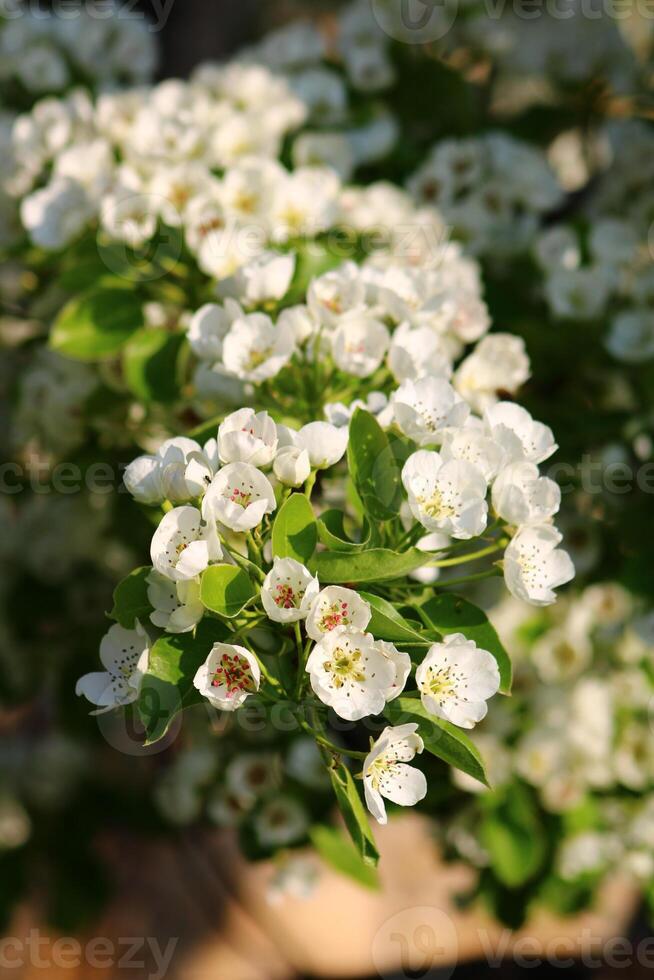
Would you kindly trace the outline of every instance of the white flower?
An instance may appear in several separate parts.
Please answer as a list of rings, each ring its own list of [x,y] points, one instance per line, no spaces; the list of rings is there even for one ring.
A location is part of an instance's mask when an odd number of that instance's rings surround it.
[[[340,180],[335,172],[327,168],[311,167],[298,168],[277,184],[273,191],[269,217],[271,223],[273,241],[284,242],[299,236],[315,235],[332,226],[335,218],[338,193],[340,189]]]
[[[415,724],[407,724],[402,726],[386,727],[374,744],[363,765],[363,779],[366,804],[373,817],[381,824],[386,824],[387,818],[383,797],[400,806],[413,806],[424,798],[427,792],[427,783],[424,773],[417,769],[408,765],[424,748],[423,740],[417,733],[419,727]]]
[[[165,515],[153,537],[151,545],[151,556],[153,567],[162,575],[174,581],[194,579],[212,562],[218,561],[222,556],[222,550],[214,522],[203,523],[201,512],[192,506],[176,507]]]
[[[346,313],[364,308],[366,289],[359,267],[354,262],[347,262],[338,268],[312,280],[307,295],[308,307],[315,318],[327,327],[335,327],[340,317]]]
[[[205,609],[200,597],[200,579],[183,580],[175,582],[153,569],[147,578],[148,585],[147,594],[154,611],[150,615],[151,623],[169,633],[183,633],[191,631],[203,617]]]
[[[309,827],[309,819],[306,811],[300,802],[288,796],[277,795],[274,799],[266,802],[256,814],[253,820],[254,828],[260,843],[265,847],[274,848],[284,847],[305,836]]]
[[[395,696],[396,666],[379,647],[372,635],[346,627],[339,627],[324,634],[322,638],[314,647],[308,659],[306,667],[314,693],[325,704],[331,707],[339,717],[352,721],[380,713],[388,699]]]
[[[261,590],[261,597],[264,608],[269,618],[275,622],[286,623],[296,622],[306,617],[319,590],[318,578],[312,575],[305,566],[293,559],[275,557],[273,567],[264,580]]]
[[[542,524],[558,512],[561,500],[561,491],[557,484],[549,478],[540,476],[537,465],[529,462],[512,463],[502,470],[494,482],[492,490],[492,505],[497,515],[508,523],[516,526]]]
[[[524,339],[512,335],[496,333],[488,335],[481,340],[473,352],[460,365],[453,380],[456,389],[474,409],[480,412],[489,405],[498,401],[498,392],[513,394],[527,381],[530,375],[530,362],[526,353]]]
[[[486,409],[484,413],[484,419],[487,431],[491,438],[502,447],[506,455],[507,461],[516,462],[525,460],[535,463],[540,463],[549,458],[557,449],[551,429],[543,424],[534,420],[525,408],[510,402],[501,402]]]
[[[469,407],[445,379],[426,377],[415,382],[409,379],[403,382],[391,398],[395,419],[402,432],[420,445],[440,443],[445,429],[460,426],[464,424],[470,412]]]
[[[69,244],[82,230],[92,213],[93,209],[83,186],[78,182],[67,178],[59,177],[54,179],[44,188],[36,191],[24,199],[21,206],[21,220],[36,245],[49,250],[58,250]]]
[[[166,498],[161,479],[160,462],[156,456],[146,456],[137,457],[126,467],[123,477],[124,484],[134,499],[140,503],[151,505],[162,503]]]
[[[526,527],[519,530],[506,549],[504,557],[504,576],[507,587],[514,596],[533,605],[542,606],[550,605],[556,601],[555,589],[571,580],[575,573],[573,564],[568,554],[558,547],[563,537],[553,525]]]
[[[609,351],[617,360],[627,363],[635,364],[644,361],[654,359],[654,316],[651,310],[645,309],[634,309],[621,312],[612,321],[610,331],[606,341],[606,346]]]
[[[274,491],[266,476],[249,463],[230,463],[217,473],[208,489],[203,502],[203,513],[206,519],[216,520],[236,532],[243,532],[251,530],[259,525],[265,515],[273,512],[276,507]]]
[[[344,428],[340,429],[326,422],[317,421],[306,424],[298,433],[296,439],[298,448],[307,452],[313,469],[326,469],[337,463],[344,456],[348,442],[348,430]]]
[[[231,300],[227,300],[224,307],[214,303],[208,303],[198,309],[191,319],[187,334],[190,346],[198,358],[209,361],[217,361],[221,359],[224,339],[228,332],[234,319],[243,314],[238,305]]]
[[[342,316],[332,337],[332,354],[337,367],[345,373],[363,378],[371,375],[381,365],[391,340],[389,332],[384,323],[365,312],[353,311]]]
[[[293,253],[286,254],[266,250],[242,265],[230,280],[224,280],[219,287],[223,295],[227,294],[234,295],[237,300],[247,306],[253,306],[269,301],[278,301],[284,297],[290,285],[294,275],[296,259]]]
[[[341,180],[349,180],[354,169],[354,157],[352,145],[347,136],[341,132],[309,132],[301,134],[294,142],[292,151],[294,167],[313,166],[329,166],[338,173]]]
[[[315,335],[319,328],[319,324],[314,318],[308,307],[304,305],[296,305],[282,310],[278,316],[277,325],[285,329],[290,329],[297,345],[302,345],[310,338]]]
[[[206,661],[197,671],[194,678],[194,686],[214,707],[227,711],[233,711],[240,707],[249,695],[259,690],[261,675],[259,664],[254,656],[246,649],[240,646],[223,643],[215,643]]]
[[[396,381],[400,383],[408,379],[417,379],[429,376],[433,377],[440,376],[447,379],[451,376],[452,366],[450,357],[441,338],[435,330],[427,326],[413,327],[406,323],[400,325],[393,335],[392,341],[388,354],[388,365]]]
[[[440,454],[445,462],[453,459],[466,461],[476,466],[483,474],[487,481],[491,481],[500,470],[504,462],[505,454],[502,448],[491,438],[487,434],[479,419],[471,417],[463,427],[449,430],[444,433]]]
[[[278,443],[277,428],[271,417],[264,411],[257,413],[251,408],[243,408],[227,416],[218,428],[218,450],[221,461],[225,464],[243,462],[259,467],[269,466],[274,459]]]
[[[439,453],[421,450],[409,456],[402,470],[402,480],[408,495],[409,505],[415,518],[429,531],[442,530],[458,539],[467,539],[478,536],[486,528],[488,508],[486,502],[487,484],[484,475],[475,465],[462,460],[453,460],[445,462]]]
[[[471,729],[487,715],[487,700],[498,692],[500,681],[499,670],[495,658],[487,651],[479,648],[462,634],[454,633],[444,637],[442,642],[433,644],[416,672],[416,683],[420,692],[422,704],[429,713],[466,729]]]
[[[307,618],[306,627],[307,635],[314,640],[319,640],[327,633],[339,627],[345,627],[360,631],[364,631],[370,621],[371,615],[370,605],[354,591],[340,586],[328,586],[319,593],[314,599]]]
[[[304,484],[311,473],[311,464],[308,452],[296,446],[284,446],[277,451],[273,465],[273,471],[278,480],[285,486],[296,488]]]
[[[612,287],[612,282],[604,265],[574,269],[558,269],[545,282],[546,297],[553,312],[559,317],[575,319],[594,319],[602,314],[607,304]]]
[[[137,620],[135,629],[130,630],[116,624],[111,627],[100,644],[100,659],[106,671],[87,674],[79,679],[76,686],[76,694],[84,697],[99,708],[92,714],[101,714],[114,708],[134,702],[139,696],[143,677],[148,668],[149,646],[149,638]]]
[[[227,791],[238,799],[244,807],[251,807],[255,802],[257,798],[275,789],[279,783],[280,771],[279,758],[271,753],[253,752],[236,756],[229,764],[225,771],[225,784]]]
[[[386,702],[393,700],[400,695],[403,691],[410,673],[412,664],[411,659],[408,653],[398,650],[392,642],[377,640],[376,643],[377,649],[388,659],[393,666],[395,674],[390,690],[386,692]]]
[[[254,313],[236,319],[223,341],[223,364],[229,372],[244,380],[258,383],[273,377],[286,365],[293,355],[295,348],[295,338],[286,323],[274,325],[269,316],[259,313]]]
[[[165,498],[175,504],[186,503],[202,495],[210,482],[218,466],[215,440],[209,440],[203,449],[196,441],[185,437],[173,437],[162,444],[156,454],[159,467],[159,475]]]
[[[581,257],[577,235],[570,227],[555,225],[542,232],[535,240],[533,250],[536,258],[544,272],[548,273],[553,269],[559,267],[563,269],[575,269],[580,265]]]

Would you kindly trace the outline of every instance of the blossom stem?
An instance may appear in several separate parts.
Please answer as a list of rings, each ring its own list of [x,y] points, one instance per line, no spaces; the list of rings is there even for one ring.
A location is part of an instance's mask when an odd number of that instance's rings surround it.
[[[311,499],[311,495],[314,487],[317,475],[317,470],[312,470],[305,484],[304,493],[308,499]]]
[[[504,549],[506,543],[502,540],[486,547],[475,552],[468,552],[460,556],[429,563],[429,567],[436,567],[440,568],[458,565],[495,553]]]
[[[367,753],[347,749],[337,745],[315,730],[305,721],[300,721],[301,727],[316,740],[319,744],[333,753],[339,755],[345,755],[359,759],[366,759]]]
[[[498,568],[493,568],[486,571],[446,581],[442,583],[442,587],[456,586],[500,575],[501,574]]]

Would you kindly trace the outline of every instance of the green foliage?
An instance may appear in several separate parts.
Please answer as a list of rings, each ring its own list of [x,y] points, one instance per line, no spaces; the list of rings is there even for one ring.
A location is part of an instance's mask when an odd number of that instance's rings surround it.
[[[151,567],[141,567],[134,570],[119,583],[113,594],[114,605],[110,614],[123,628],[134,629],[137,618],[144,626],[148,622],[152,607],[147,596],[147,578],[151,571]]]
[[[237,566],[225,564],[215,564],[205,570],[202,576],[200,598],[206,608],[220,616],[231,618],[237,616],[248,603],[257,595],[257,591],[251,580],[245,571]]]
[[[388,437],[372,414],[357,407],[352,417],[349,428],[348,461],[349,471],[365,511],[372,519],[382,521],[391,519],[398,514],[402,500],[400,470]]]
[[[510,888],[522,887],[539,873],[547,856],[546,836],[532,792],[523,784],[515,783],[504,790],[490,796],[487,802],[488,810],[484,817],[480,831],[482,842],[488,852],[493,872],[501,883]]]
[[[180,375],[180,354],[184,344],[184,335],[172,333],[162,328],[153,329],[143,328],[132,335],[123,348],[123,367],[125,380],[130,390],[137,398],[146,403],[155,402],[166,404],[173,402],[179,397],[181,380]]]
[[[330,767],[329,773],[339,809],[351,838],[361,859],[366,866],[376,868],[379,858],[366,811],[352,775],[348,768],[341,762],[337,767]]]
[[[317,554],[312,565],[319,577],[321,584],[335,584],[380,582],[400,578],[431,560],[428,554],[417,549],[411,549],[402,553],[397,553],[387,549],[375,548],[355,554],[342,554],[331,552],[325,552]]]
[[[384,713],[389,722],[395,726],[411,723],[418,725],[418,731],[425,744],[425,749],[449,764],[459,769],[488,786],[488,782],[483,761],[475,746],[462,730],[446,721],[429,714],[423,706],[418,696],[409,696],[396,698],[387,704]]]
[[[310,832],[310,838],[316,850],[326,863],[340,873],[345,875],[364,887],[374,890],[379,889],[379,882],[376,870],[370,865],[363,861],[357,848],[346,839],[339,830],[320,824],[313,827]]]
[[[323,512],[318,519],[318,534],[321,542],[331,551],[354,553],[362,551],[369,547],[371,537],[370,528],[366,528],[367,534],[364,540],[357,542],[350,540],[347,536],[344,525],[345,515],[341,510],[331,509]]]
[[[366,592],[360,592],[361,597],[371,605],[372,615],[368,630],[378,639],[386,640],[396,643],[422,643],[426,646],[430,645],[432,641],[417,632],[411,625],[397,610],[392,604],[383,598]]]
[[[281,558],[292,558],[303,564],[307,565],[314,553],[318,539],[318,528],[310,502],[306,496],[300,493],[292,493],[281,507],[274,522],[272,533],[273,556]]]
[[[70,301],[59,314],[53,325],[50,342],[51,347],[63,355],[82,361],[95,361],[111,357],[118,353],[133,334],[143,326],[142,301],[128,284],[121,285],[117,280],[114,284],[95,287]]]
[[[421,606],[420,610],[425,620],[440,634],[462,633],[467,639],[474,641],[478,647],[487,651],[496,659],[500,674],[500,691],[505,694],[510,694],[512,681],[512,667],[509,657],[494,628],[483,611],[471,603],[459,596],[451,594],[442,594],[431,598]]]

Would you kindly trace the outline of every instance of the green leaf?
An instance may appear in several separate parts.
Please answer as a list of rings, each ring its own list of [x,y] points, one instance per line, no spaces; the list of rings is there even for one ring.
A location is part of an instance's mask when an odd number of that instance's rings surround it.
[[[257,591],[247,573],[241,568],[227,564],[216,564],[207,568],[202,575],[200,598],[205,607],[223,617],[231,618],[239,614],[246,604],[257,595]]]
[[[309,836],[316,850],[326,863],[339,872],[351,878],[364,887],[374,890],[378,890],[380,886],[376,870],[371,866],[363,862],[356,847],[345,838],[339,830],[320,824],[311,828]]]
[[[179,367],[178,359],[184,340],[183,335],[172,333],[162,328],[154,329],[144,328],[133,334],[123,349],[123,367],[125,380],[131,392],[143,402],[171,403],[179,397],[180,388]]]
[[[114,356],[137,330],[143,326],[142,301],[132,289],[116,285],[95,288],[73,299],[62,309],[54,323],[51,333],[50,346],[62,354],[78,360],[93,361]]]
[[[387,719],[395,726],[411,723],[416,725],[428,751],[487,786],[489,785],[483,760],[472,741],[457,727],[446,721],[429,714],[417,695],[400,697],[387,704],[384,713]]]
[[[441,594],[430,599],[421,606],[421,612],[439,634],[461,633],[468,639],[473,640],[478,647],[487,651],[496,659],[500,674],[500,691],[504,694],[510,694],[512,682],[512,668],[510,659],[494,628],[483,611],[463,598],[453,594]]]
[[[114,604],[110,616],[126,629],[134,629],[136,618],[145,626],[153,609],[147,597],[147,577],[152,572],[152,567],[140,567],[133,571],[116,586],[113,595]]]
[[[508,887],[515,888],[522,886],[536,875],[541,869],[545,860],[547,849],[544,831],[532,794],[523,784],[515,783],[491,801],[491,806],[481,825],[481,840],[489,855],[492,869],[499,880]]]
[[[322,584],[331,584],[377,582],[400,578],[431,560],[430,555],[417,549],[411,549],[400,554],[386,549],[377,548],[354,554],[346,554],[334,552],[323,552],[316,555],[313,566]]]
[[[327,546],[330,550],[343,552],[354,553],[365,550],[369,545],[371,535],[369,527],[365,541],[357,542],[351,541],[346,535],[344,524],[345,515],[341,510],[331,509],[322,513],[318,518],[318,534],[321,542]]]
[[[148,670],[144,677],[137,705],[140,718],[146,731],[146,745],[151,745],[165,736],[176,716],[185,708],[202,701],[202,697],[193,685],[193,680],[198,669],[205,661],[214,643],[228,640],[230,634],[225,625],[215,620],[209,621],[203,620],[194,632],[179,635],[165,634],[156,641],[150,651]]]
[[[372,414],[358,407],[351,418],[349,429],[348,458],[349,470],[366,513],[374,519],[382,521],[391,519],[398,514],[402,500],[400,471],[388,438]]]
[[[431,640],[427,639],[413,628],[395,608],[391,603],[381,597],[361,591],[360,596],[372,606],[372,617],[368,629],[377,639],[388,640],[395,643],[400,643],[404,641],[413,643],[420,642],[427,646],[431,645]]]
[[[318,538],[318,528],[312,507],[307,497],[300,493],[292,493],[281,507],[274,522],[272,533],[272,542],[273,556],[282,558],[291,557],[306,566],[314,553]]]
[[[342,762],[336,768],[330,767],[329,774],[336,797],[338,806],[348,831],[357,851],[365,865],[373,868],[377,866],[379,858],[366,811],[351,773]]]

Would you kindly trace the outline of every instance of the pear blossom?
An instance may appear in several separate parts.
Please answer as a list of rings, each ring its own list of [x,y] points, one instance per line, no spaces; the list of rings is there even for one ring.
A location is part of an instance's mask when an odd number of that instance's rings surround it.
[[[93,207],[83,186],[78,182],[66,177],[56,177],[45,188],[35,191],[23,200],[21,207],[21,220],[36,245],[49,250],[57,250],[66,246],[80,233],[93,213]]]
[[[151,545],[151,556],[153,567],[163,576],[176,582],[196,578],[211,563],[222,559],[222,550],[214,521],[210,519],[204,523],[200,511],[191,506],[181,506],[173,509],[164,515],[153,537]]]
[[[140,503],[151,505],[162,503],[166,499],[161,478],[159,457],[151,455],[146,455],[135,458],[126,468],[123,477],[124,484],[134,499]]]
[[[467,461],[477,467],[483,474],[486,480],[490,482],[497,474],[505,463],[505,453],[501,446],[488,436],[480,420],[471,416],[467,423],[463,427],[446,430],[440,450],[440,454],[444,461],[457,460]]]
[[[306,618],[319,591],[318,578],[310,573],[306,567],[294,559],[275,557],[271,571],[267,575],[261,587],[261,597],[264,608],[269,618],[275,622],[284,623],[293,623]]]
[[[225,464],[240,462],[248,463],[256,467],[270,466],[275,456],[278,443],[277,427],[266,411],[256,413],[252,408],[243,408],[226,417],[218,429],[218,450],[221,461]]]
[[[284,297],[291,283],[295,269],[296,259],[293,253],[282,253],[265,250],[248,261],[238,269],[230,280],[224,280],[219,286],[222,295],[232,294],[245,306],[251,307],[270,301],[278,301]]]
[[[259,383],[273,377],[289,362],[295,350],[295,339],[287,324],[274,325],[270,317],[265,314],[254,313],[237,318],[232,324],[223,342],[223,364],[228,371],[243,380]]]
[[[307,661],[306,668],[313,691],[322,702],[332,708],[339,717],[352,721],[380,713],[388,700],[396,695],[397,668],[395,664],[379,647],[372,635],[347,627],[338,627],[324,634],[321,639],[314,647]]]
[[[307,617],[306,626],[307,635],[312,639],[318,641],[326,634],[339,627],[346,627],[360,631],[364,631],[370,621],[372,615],[370,605],[353,590],[339,586],[327,586],[313,600]]]
[[[159,467],[159,477],[164,493],[164,498],[175,504],[182,504],[201,496],[212,478],[218,466],[216,455],[216,440],[210,440],[206,443],[204,449],[194,440],[184,437],[173,437],[162,444],[156,455]]]
[[[319,329],[320,325],[306,305],[299,304],[285,309],[280,312],[277,322],[278,326],[284,329],[290,329],[297,345],[301,345],[315,335]]]
[[[606,342],[606,346],[609,352],[619,361],[630,364],[635,364],[654,359],[654,316],[650,309],[631,309],[620,313],[613,319]]]
[[[463,425],[471,411],[468,405],[444,378],[427,377],[414,382],[410,379],[405,380],[393,394],[392,401],[395,419],[403,434],[413,439],[422,446],[441,442],[445,429]]]
[[[137,619],[135,629],[127,629],[118,624],[113,625],[101,641],[100,650],[100,659],[105,671],[87,674],[78,680],[75,691],[78,696],[84,696],[99,709],[91,714],[102,714],[115,708],[129,704],[138,699],[144,674],[147,672],[150,640]]]
[[[507,462],[516,462],[524,460],[535,463],[541,463],[550,457],[557,449],[551,429],[542,423],[533,420],[529,412],[521,406],[511,402],[500,402],[484,410],[484,422],[489,436],[502,447],[505,452]]]
[[[555,589],[569,582],[574,576],[575,572],[573,564],[567,552],[557,547],[562,542],[562,534],[550,524],[522,527],[507,546],[504,556],[504,578],[509,591],[517,598],[536,606],[548,606],[556,601]]]
[[[391,663],[395,671],[395,675],[390,689],[386,694],[386,698],[387,702],[393,700],[402,693],[406,685],[407,680],[410,674],[412,665],[411,659],[408,653],[398,650],[392,642],[377,640],[376,643],[377,648]]]
[[[451,359],[439,334],[428,326],[412,327],[408,322],[400,325],[394,333],[388,355],[388,365],[396,381],[400,383],[408,379],[418,379],[426,376],[450,378],[452,371]]]
[[[217,361],[222,358],[223,342],[234,320],[243,314],[240,308],[233,300],[227,300],[223,306],[213,303],[206,304],[196,311],[191,319],[187,333],[190,346],[196,355],[202,360]]]
[[[358,377],[364,378],[372,375],[382,363],[390,342],[390,335],[386,326],[379,320],[365,312],[350,312],[341,317],[332,337],[332,354],[337,367],[345,373]]]
[[[306,810],[299,801],[289,796],[276,795],[274,799],[269,800],[258,810],[253,820],[254,829],[259,841],[264,847],[277,848],[286,846],[306,836],[309,826],[309,817]]]
[[[277,479],[285,486],[295,488],[302,486],[309,477],[311,470],[311,463],[308,451],[295,446],[284,446],[278,450],[273,463],[273,471]]]
[[[442,642],[434,643],[416,671],[416,681],[424,708],[430,713],[462,728],[471,729],[487,715],[487,700],[497,693],[500,683],[499,669],[493,656],[460,633],[452,633],[444,637]]]
[[[147,590],[148,600],[154,609],[149,618],[154,625],[170,633],[186,633],[193,629],[204,615],[205,608],[200,598],[200,579],[188,579],[175,582],[153,569],[147,577],[148,588]]]
[[[368,809],[379,824],[387,824],[387,819],[384,798],[400,806],[413,806],[427,795],[427,782],[424,773],[414,767],[408,765],[424,748],[424,742],[418,734],[418,727],[415,723],[399,726],[387,726],[372,747],[363,764],[363,781],[365,798]]]
[[[458,539],[467,539],[478,536],[486,528],[488,508],[486,501],[487,485],[484,475],[474,464],[461,460],[445,461],[438,452],[420,450],[409,457],[402,470],[402,481],[408,495],[409,505],[414,516],[428,531],[442,530]]]
[[[337,174],[328,168],[318,167],[303,167],[297,169],[274,187],[269,215],[272,239],[276,242],[285,242],[294,237],[318,234],[333,225],[335,219],[340,180]]]
[[[346,451],[348,442],[348,430],[344,428],[338,428],[326,422],[316,421],[303,426],[298,433],[296,439],[297,446],[308,453],[312,469],[325,469],[334,465],[342,458]]]
[[[542,524],[558,512],[561,500],[561,492],[559,487],[553,480],[539,475],[538,467],[535,463],[521,462],[511,464],[502,470],[493,483],[492,492],[492,505],[497,515],[508,523],[516,526]]]
[[[312,315],[321,323],[329,328],[334,328],[342,315],[349,312],[362,310],[365,304],[366,288],[359,268],[354,262],[346,262],[341,266],[312,280],[307,293],[307,303]]]
[[[277,506],[273,488],[266,476],[249,463],[230,463],[222,468],[216,475],[207,490],[203,503],[202,511],[206,521],[214,520],[237,532],[246,532],[258,526],[266,514],[272,513]]]
[[[530,362],[525,350],[525,344],[522,338],[507,334],[495,333],[483,338],[472,353],[459,365],[454,380],[455,388],[475,410],[481,412],[489,405],[499,401],[498,392],[514,394],[530,377]]]
[[[244,647],[225,643],[215,643],[204,664],[199,668],[194,677],[194,687],[216,708],[226,711],[234,711],[242,705],[248,696],[259,691],[261,676],[260,667],[255,657]]]

